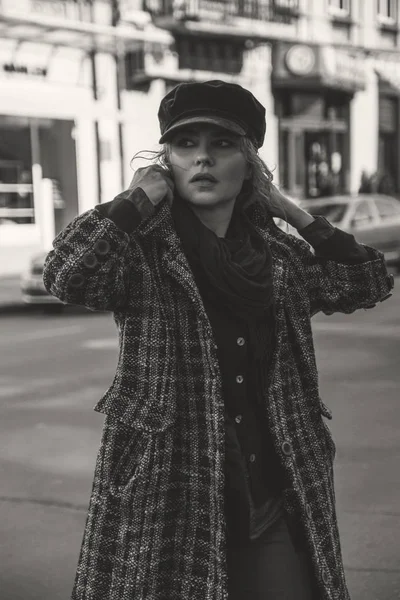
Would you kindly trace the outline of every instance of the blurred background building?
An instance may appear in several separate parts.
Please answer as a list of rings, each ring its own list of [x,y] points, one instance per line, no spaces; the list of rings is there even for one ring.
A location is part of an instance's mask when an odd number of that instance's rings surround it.
[[[34,250],[47,249],[53,238],[73,217],[98,203],[108,201],[128,185],[133,175],[130,160],[137,151],[157,149],[158,129],[157,112],[160,99],[178,82],[213,79],[235,81],[251,90],[267,108],[267,137],[260,154],[274,173],[274,179],[293,197],[310,198],[374,188],[394,194],[400,193],[400,121],[399,0],[118,0],[0,0],[0,273],[20,271]],[[137,160],[132,167],[144,164]]]

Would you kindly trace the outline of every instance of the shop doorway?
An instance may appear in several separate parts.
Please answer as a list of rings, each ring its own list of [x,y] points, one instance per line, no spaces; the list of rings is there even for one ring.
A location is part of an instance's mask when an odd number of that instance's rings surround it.
[[[292,90],[278,91],[276,97],[276,110],[279,120],[279,160],[281,184],[289,195],[301,198],[315,198],[344,193],[348,190],[350,177],[350,143],[349,138],[350,116],[350,95],[329,89],[318,90]]]
[[[348,164],[346,143],[348,138],[344,132],[327,129],[307,128],[281,129],[280,142],[280,173],[282,186],[293,196],[304,198],[316,198],[341,194],[345,193],[348,174]]]
[[[343,159],[344,153],[344,135],[340,133],[328,131],[305,131],[304,136],[304,152],[306,163],[306,178],[305,193],[307,197],[313,198],[336,195],[344,193],[345,189],[344,163]]]

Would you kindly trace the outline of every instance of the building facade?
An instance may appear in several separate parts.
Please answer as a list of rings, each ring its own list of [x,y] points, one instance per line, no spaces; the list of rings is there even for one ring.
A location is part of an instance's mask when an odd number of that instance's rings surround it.
[[[393,0],[83,0],[0,0],[0,75],[2,90],[0,97],[0,264],[19,272],[34,251],[49,248],[52,238],[77,214],[111,198],[129,185],[134,169],[148,163],[141,157],[131,160],[138,151],[159,149],[157,111],[161,99],[177,82],[222,79],[237,82],[251,90],[267,108],[267,135],[260,154],[273,172],[275,181],[291,196],[315,198],[336,193],[356,193],[369,176],[378,173],[374,183],[396,194],[400,191],[399,105],[400,83],[399,37],[399,1]],[[13,261],[1,260],[5,255],[14,257]]]
[[[147,0],[143,6],[149,13],[154,24],[169,31],[173,35],[180,77],[184,79],[203,79],[228,76],[255,92],[267,110],[267,136],[261,154],[274,173],[275,179],[289,194],[298,197],[315,198],[326,195],[358,192],[363,180],[376,174],[375,181],[383,190],[398,194],[400,190],[399,146],[399,4],[397,0],[161,0]],[[125,6],[133,5],[127,0]]]
[[[112,6],[108,0],[0,0],[0,154],[0,275],[21,273],[35,253],[48,250],[55,235],[76,215],[115,196],[127,184],[129,164],[125,170],[124,133],[118,63],[138,43],[170,44],[170,34],[152,27],[148,33],[132,25],[114,27]]]

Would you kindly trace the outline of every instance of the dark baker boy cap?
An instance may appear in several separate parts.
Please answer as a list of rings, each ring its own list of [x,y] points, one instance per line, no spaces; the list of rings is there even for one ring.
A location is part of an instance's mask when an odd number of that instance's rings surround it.
[[[158,113],[161,135],[160,144],[169,141],[172,134],[182,127],[196,123],[205,123],[214,124],[242,136],[248,136],[255,144],[258,149],[263,145],[266,127],[265,118],[265,108],[251,93],[240,85],[217,80],[196,83],[182,83],[175,87],[162,99]]]

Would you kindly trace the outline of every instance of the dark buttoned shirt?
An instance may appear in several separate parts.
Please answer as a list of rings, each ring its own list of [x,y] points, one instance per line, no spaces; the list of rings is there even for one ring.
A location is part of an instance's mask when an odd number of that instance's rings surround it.
[[[226,460],[225,469],[225,506],[228,540],[237,541],[256,538],[277,520],[282,513],[281,491],[284,484],[277,457],[269,437],[267,420],[257,404],[254,383],[252,357],[248,350],[248,333],[246,324],[226,311],[217,308],[203,298],[204,305],[212,327],[216,343],[223,388],[225,407]],[[369,260],[368,250],[357,242],[353,236],[334,227],[324,217],[318,217],[310,224],[298,232],[314,248],[316,256],[351,264]],[[125,191],[110,202],[96,206],[97,210],[110,219],[123,231],[131,233],[143,219],[153,215],[155,208],[140,187],[133,191]]]

